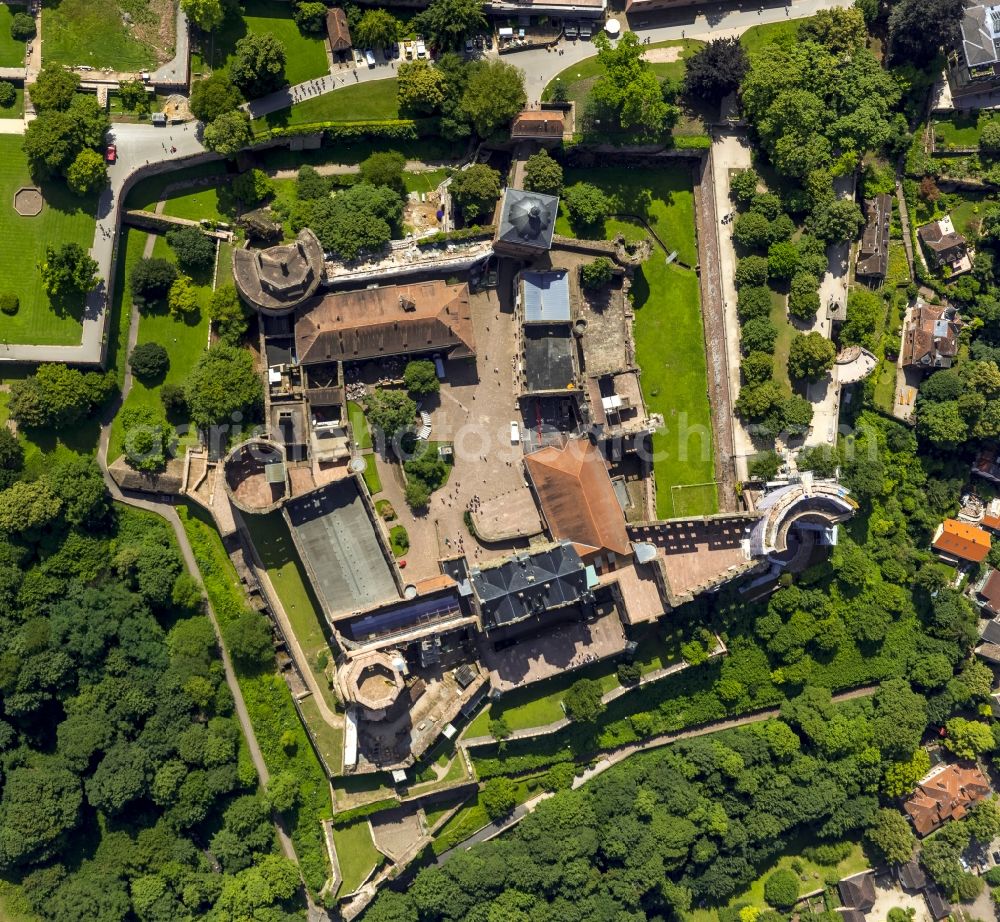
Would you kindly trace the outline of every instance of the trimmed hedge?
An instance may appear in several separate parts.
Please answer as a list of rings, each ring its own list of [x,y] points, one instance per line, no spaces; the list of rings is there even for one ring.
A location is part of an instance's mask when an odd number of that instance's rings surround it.
[[[706,135],[697,135],[695,136],[677,136],[673,137],[673,145],[675,149],[682,150],[706,150],[711,148],[712,141],[710,137]]]
[[[349,142],[368,138],[386,140],[414,140],[432,133],[437,129],[438,119],[424,119],[402,119],[347,122],[321,121],[291,126],[266,129],[256,134],[256,141],[276,139],[323,132],[328,142]]]

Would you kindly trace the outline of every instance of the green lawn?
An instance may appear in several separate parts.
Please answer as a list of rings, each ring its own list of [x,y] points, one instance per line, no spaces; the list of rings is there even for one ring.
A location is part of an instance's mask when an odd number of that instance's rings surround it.
[[[636,362],[642,369],[641,383],[648,410],[662,414],[666,426],[653,436],[654,472],[657,489],[657,515],[664,518],[673,516],[672,485],[704,485],[714,480],[711,416],[708,398],[706,360],[698,278],[694,272],[675,263],[667,265],[664,253],[656,246],[649,260],[636,272],[631,292],[635,309]],[[611,168],[566,171],[566,184],[582,181],[594,183],[615,199],[615,210],[644,218],[668,250],[677,250],[678,260],[692,266],[697,262],[692,177],[686,166],[645,171]],[[714,489],[708,488],[686,500],[682,514],[712,513],[718,508]],[[645,231],[630,222],[608,220],[599,236],[610,239],[620,231],[629,239],[639,239]],[[556,232],[570,236],[595,236],[593,229],[578,235],[563,212],[557,220]]]
[[[390,530],[390,543],[394,556],[398,558],[405,556],[409,549],[409,542],[407,530],[403,525],[395,525]]]
[[[353,439],[359,449],[364,450],[372,447],[371,433],[362,406],[354,401],[348,401],[348,413]]]
[[[372,870],[380,865],[384,859],[374,846],[368,820],[362,819],[356,823],[342,828],[334,827],[333,836],[342,878],[342,882],[339,892],[342,896],[351,893],[361,885]]]
[[[136,71],[154,66],[158,61],[153,43],[136,36],[147,35],[151,38],[156,35],[160,15],[171,15],[170,5],[147,0],[43,0],[42,31],[45,64],[73,65],[88,65],[98,68],[107,66],[121,72]],[[137,24],[132,29],[123,22],[122,11],[128,11]],[[4,36],[9,36],[9,26],[0,25]]]
[[[796,331],[788,319],[785,303],[785,296],[772,290],[771,295],[772,304],[770,316],[770,320],[778,332],[773,357],[773,377],[786,397],[791,397],[793,392],[787,366],[791,343]]]
[[[160,395],[164,383],[183,385],[186,377],[206,348],[209,328],[208,307],[212,292],[209,275],[207,280],[195,279],[202,282],[197,288],[200,310],[190,318],[176,319],[170,315],[165,304],[152,305],[140,314],[137,344],[152,341],[164,346],[169,356],[170,364],[164,379],[146,383],[135,378],[124,407],[147,406],[159,412],[163,410]],[[124,446],[119,414],[113,422],[108,454],[109,460],[114,460],[121,454]],[[157,236],[153,251],[154,256],[173,260],[173,252],[163,236]]]
[[[216,185],[197,187],[175,193],[166,199],[163,211],[166,215],[197,221],[203,219],[224,222],[231,221],[234,213],[232,197],[228,194],[229,186],[225,181]]]
[[[371,453],[364,456],[365,462],[365,469],[363,473],[363,478],[370,494],[374,496],[382,491],[382,485],[377,466],[375,455]]]
[[[987,124],[996,120],[997,116],[990,112],[965,111],[946,116],[934,117],[933,128],[937,148],[978,148],[981,131]]]
[[[397,82],[394,77],[365,83],[346,86],[342,89],[314,97],[254,121],[253,125],[255,132],[274,128],[310,124],[318,122],[351,122],[394,119],[400,118],[397,100]]]
[[[406,172],[403,176],[404,189],[408,192],[427,193],[435,190],[447,177],[447,169],[435,169],[416,172]]]
[[[82,303],[65,306],[53,306],[43,291],[37,265],[43,259],[46,246],[75,242],[89,250],[94,238],[96,202],[93,197],[81,198],[71,193],[62,181],[45,181],[41,186],[45,200],[41,214],[33,217],[22,217],[13,210],[13,196],[19,187],[33,185],[19,135],[0,135],[0,228],[5,244],[0,250],[0,273],[3,289],[15,292],[20,300],[20,311],[13,317],[4,317],[2,322],[3,340],[10,343],[52,344],[67,345],[79,343],[81,336]]]
[[[21,67],[24,63],[26,47],[25,42],[14,39],[10,33],[14,13],[26,11],[26,6],[3,3],[0,7],[0,67],[8,68]]]
[[[896,375],[896,367],[895,363],[883,358],[877,367],[873,397],[875,405],[884,413],[891,414],[894,407]]]
[[[157,202],[162,198],[166,187],[173,184],[202,177],[219,176],[226,174],[226,161],[217,160],[202,164],[148,177],[138,182],[133,186],[126,199],[125,206],[130,209],[153,210]]]
[[[285,76],[288,84],[293,85],[325,75],[330,71],[323,37],[319,35],[304,35],[291,17],[291,4],[272,0],[245,0],[242,17],[230,16],[207,41],[207,54],[192,61],[192,71],[203,70],[199,60],[213,70],[227,69],[234,54],[237,41],[248,33],[271,34],[283,44],[286,54]]]
[[[765,45],[778,41],[795,41],[802,20],[785,20],[782,21],[754,26],[744,32],[740,38],[740,43],[750,55]]]
[[[469,801],[443,826],[432,843],[432,851],[438,855],[461,842],[491,821],[481,801],[481,795],[477,795],[475,799]],[[515,780],[515,804],[520,805],[540,792],[536,776]]]
[[[279,511],[264,515],[245,515],[244,519],[255,548],[281,602],[311,668],[318,681],[328,705],[333,709],[336,697],[329,690],[325,670],[318,665],[318,657],[325,655],[328,660],[332,659],[330,648],[322,628],[322,610],[311,591],[307,575],[296,551],[283,516]]]
[[[342,769],[343,741],[344,730],[339,727],[333,727],[324,720],[313,696],[302,699],[299,703],[302,715],[321,755],[331,773],[339,773]]]
[[[23,88],[16,88],[16,98],[13,105],[5,108],[0,107],[0,119],[19,119],[23,118],[24,108],[24,93]]]

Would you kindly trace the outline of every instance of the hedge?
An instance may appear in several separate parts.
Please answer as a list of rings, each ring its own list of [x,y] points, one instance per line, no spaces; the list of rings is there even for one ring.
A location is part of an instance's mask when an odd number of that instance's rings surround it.
[[[673,148],[680,150],[691,150],[710,149],[712,142],[710,137],[706,135],[697,135],[693,136],[677,136],[673,137]]]
[[[431,245],[455,241],[470,240],[476,238],[492,238],[496,229],[494,225],[480,226],[476,225],[469,227],[446,232],[442,231],[421,239],[417,241],[419,246]]]
[[[399,806],[400,801],[394,797],[388,797],[338,813],[333,820],[334,827],[340,828],[350,825],[359,819],[381,811]]]
[[[437,119],[404,119],[346,122],[322,121],[264,130],[255,135],[258,141],[291,137],[304,134],[312,134],[323,131],[328,142],[347,142],[369,138],[387,140],[414,140],[434,132],[438,123]]]

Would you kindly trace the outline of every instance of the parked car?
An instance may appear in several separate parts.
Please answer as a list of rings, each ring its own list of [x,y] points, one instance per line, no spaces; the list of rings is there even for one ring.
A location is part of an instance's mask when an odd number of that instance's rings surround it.
[[[364,52],[365,59],[368,67],[370,68],[374,68],[376,64],[376,61],[372,50],[369,49]]]
[[[465,41],[465,54],[469,55],[473,54],[474,50],[474,44],[471,38]]]
[[[521,440],[519,425],[517,421],[511,421],[510,426],[510,440],[512,444],[519,444]]]
[[[106,150],[106,161],[111,164],[115,164],[117,157],[117,149],[115,144],[109,144]]]
[[[566,40],[575,40],[579,34],[578,26],[574,23],[570,23],[565,26],[564,32]]]
[[[590,23],[581,22],[579,26],[579,30],[580,38],[588,41],[591,37],[591,27]]]

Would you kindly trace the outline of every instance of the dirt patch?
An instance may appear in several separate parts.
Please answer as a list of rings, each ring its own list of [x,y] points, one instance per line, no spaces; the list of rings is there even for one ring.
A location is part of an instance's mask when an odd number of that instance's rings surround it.
[[[672,63],[680,60],[684,49],[680,46],[672,46],[674,47],[656,48],[651,48],[645,51],[643,55],[644,59],[649,63]]]
[[[143,10],[135,9],[142,5],[135,3],[123,3],[123,9],[134,9],[132,30],[134,37],[148,46],[155,55],[159,64],[165,63],[173,57],[175,49],[176,34],[176,12],[174,0],[148,0],[148,14]]]
[[[404,226],[418,235],[429,230],[435,230],[440,228],[440,223],[437,217],[437,213],[441,202],[441,195],[436,191],[423,194],[423,201],[421,201],[421,193],[414,192],[410,194],[404,207],[403,220]]]

